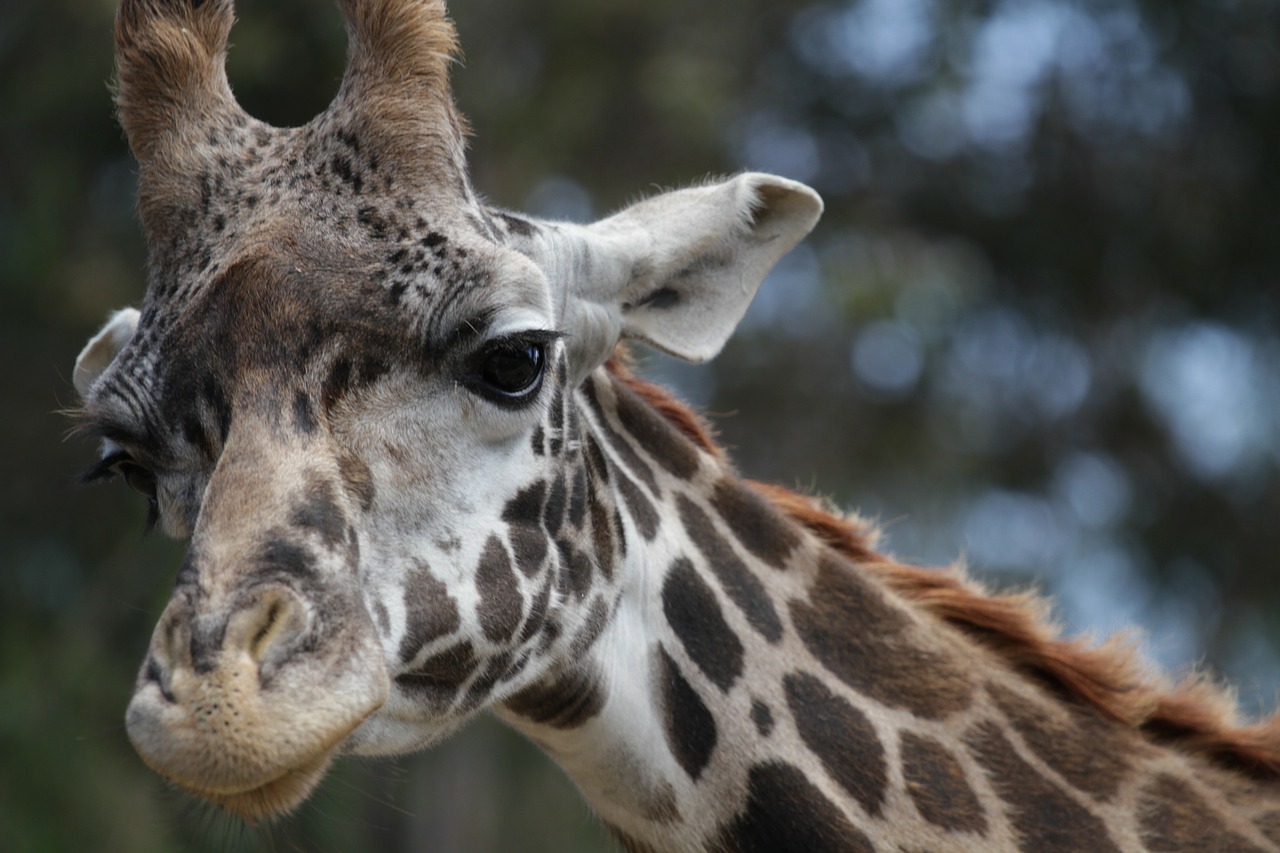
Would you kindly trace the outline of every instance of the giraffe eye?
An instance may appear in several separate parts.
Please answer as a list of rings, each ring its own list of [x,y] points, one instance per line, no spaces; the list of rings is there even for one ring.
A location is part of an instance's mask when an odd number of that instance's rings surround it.
[[[493,402],[503,405],[520,405],[532,399],[541,386],[545,364],[545,341],[539,341],[503,339],[495,342],[483,350],[479,356],[474,385],[477,391]]]
[[[154,527],[159,517],[159,510],[156,478],[152,471],[134,462],[127,452],[116,450],[102,458],[97,464],[81,475],[81,483],[88,483],[117,476],[121,477],[131,489],[147,498],[148,504],[148,512],[146,527],[148,532]]]
[[[157,494],[155,477],[152,472],[132,462],[122,462],[116,466],[118,472],[131,489],[152,501],[156,500]]]

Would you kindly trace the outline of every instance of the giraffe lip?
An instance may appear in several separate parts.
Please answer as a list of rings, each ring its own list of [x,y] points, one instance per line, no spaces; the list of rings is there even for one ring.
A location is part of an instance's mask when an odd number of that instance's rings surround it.
[[[323,779],[336,752],[336,748],[331,748],[312,759],[266,782],[242,790],[220,791],[202,790],[177,783],[181,787],[252,823],[281,816],[291,811],[307,799]]]

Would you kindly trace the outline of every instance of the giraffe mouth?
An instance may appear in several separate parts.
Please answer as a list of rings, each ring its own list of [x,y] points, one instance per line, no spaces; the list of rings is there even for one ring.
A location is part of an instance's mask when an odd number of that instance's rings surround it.
[[[207,800],[253,825],[285,815],[303,803],[314,791],[323,779],[332,761],[336,750],[328,750],[309,762],[288,770],[281,775],[262,784],[248,789],[230,792],[202,790],[178,783],[180,787]]]

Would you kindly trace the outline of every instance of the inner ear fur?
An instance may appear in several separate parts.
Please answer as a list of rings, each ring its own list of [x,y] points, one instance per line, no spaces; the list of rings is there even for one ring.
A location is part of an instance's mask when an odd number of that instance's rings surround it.
[[[139,319],[139,312],[131,307],[113,312],[105,324],[89,341],[76,359],[73,371],[73,385],[82,399],[87,399],[91,388],[133,336]]]
[[[585,229],[592,274],[574,283],[579,316],[595,321],[594,337],[606,328],[618,336],[602,342],[611,350],[618,337],[636,339],[686,361],[703,362],[717,354],[738,324],[768,271],[813,228],[823,209],[821,198],[806,185],[768,174],[747,173],[719,183],[665,193],[636,204]]]

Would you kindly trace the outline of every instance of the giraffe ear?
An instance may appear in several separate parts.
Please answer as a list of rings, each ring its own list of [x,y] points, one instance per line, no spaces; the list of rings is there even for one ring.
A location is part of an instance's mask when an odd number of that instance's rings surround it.
[[[103,327],[87,344],[76,359],[73,375],[73,384],[82,399],[87,399],[90,389],[132,337],[138,323],[139,313],[136,309],[128,308],[114,312]]]
[[[769,269],[813,228],[824,207],[818,194],[803,184],[767,174],[746,173],[725,182],[665,193],[638,203],[585,229],[591,248],[590,273],[574,284],[580,313],[600,319],[607,314],[610,325],[620,337],[637,339],[687,361],[705,361],[717,354],[740,321]]]

